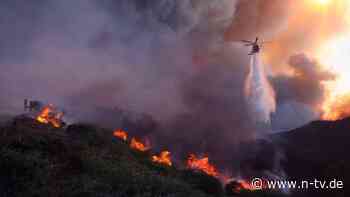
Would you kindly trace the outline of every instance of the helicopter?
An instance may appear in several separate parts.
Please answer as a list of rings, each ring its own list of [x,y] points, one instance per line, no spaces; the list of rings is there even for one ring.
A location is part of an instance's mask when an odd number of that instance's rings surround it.
[[[263,42],[259,43],[259,39],[260,38],[256,37],[255,41],[243,40],[239,40],[244,43],[245,43],[245,46],[252,46],[252,50],[251,51],[248,55],[253,55],[260,52],[260,50],[262,46],[262,44],[264,44],[267,42]]]

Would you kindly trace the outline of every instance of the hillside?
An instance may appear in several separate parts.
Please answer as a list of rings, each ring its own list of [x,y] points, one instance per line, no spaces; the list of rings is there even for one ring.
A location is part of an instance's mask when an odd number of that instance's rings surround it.
[[[151,161],[152,150],[142,152],[129,148],[130,141],[124,141],[111,135],[114,131],[87,124],[77,124],[69,125],[63,128],[56,128],[38,122],[31,118],[20,116],[0,125],[0,134],[0,193],[0,197],[63,196],[98,196],[105,197],[116,196],[120,197],[187,196],[205,197],[214,196],[252,196],[281,196],[281,193],[241,190],[237,192],[232,192],[232,183],[225,186],[216,178],[200,172],[181,168],[175,165],[168,166],[155,163]],[[316,196],[320,197],[337,196],[341,197],[346,195],[350,173],[349,168],[350,164],[347,147],[350,139],[350,119],[345,119],[334,122],[324,121],[316,121],[291,131],[273,135],[270,141],[258,142],[259,151],[241,164],[247,168],[268,169],[274,163],[271,159],[276,151],[282,151],[284,155],[281,165],[285,172],[287,180],[312,180],[316,178],[320,180],[343,180],[345,189],[339,190],[316,190],[290,191],[291,196],[302,197]]]
[[[150,153],[137,151],[129,148],[128,143],[113,136],[111,130],[100,128],[96,126],[84,124],[69,125],[64,128],[55,128],[45,124],[41,124],[30,118],[24,116],[20,116],[2,125],[0,129],[0,193],[0,197],[33,196],[67,197],[72,196],[127,197],[138,196],[142,197],[167,196],[175,197],[186,196],[204,197],[209,196],[230,196],[230,191],[225,194],[222,184],[215,178],[206,174],[189,170],[182,170],[174,166],[165,166],[154,163],[150,160]],[[273,196],[275,195],[260,192],[246,191],[242,190],[238,196]]]
[[[350,177],[350,162],[348,146],[350,145],[350,118],[346,118],[338,121],[316,121],[302,127],[293,130],[289,132],[282,133],[274,136],[273,141],[284,150],[286,159],[283,166],[289,178],[295,180],[312,180],[316,178],[320,180],[340,180],[344,182],[344,189],[323,191],[317,190],[309,190],[307,194],[294,194],[297,196],[331,196],[346,196],[346,192],[350,186],[348,181]]]
[[[277,168],[284,172],[280,174],[282,180],[297,181],[301,184],[301,181],[313,181],[316,179],[319,181],[330,181],[335,180],[343,182],[343,189],[316,189],[311,186],[307,189],[293,189],[289,191],[292,197],[345,197],[349,187],[350,167],[350,162],[348,150],[348,146],[350,141],[350,118],[336,121],[314,121],[302,127],[293,130],[271,135],[269,138],[255,142],[246,145],[246,149],[250,151],[246,159],[242,165],[248,172],[253,171],[266,171],[271,172]]]

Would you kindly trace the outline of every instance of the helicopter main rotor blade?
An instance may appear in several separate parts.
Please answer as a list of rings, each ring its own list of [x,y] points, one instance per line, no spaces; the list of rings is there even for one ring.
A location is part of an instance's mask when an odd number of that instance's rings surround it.
[[[241,42],[253,44],[254,42],[246,40],[241,40]]]
[[[261,44],[269,44],[274,42],[272,41],[264,41],[266,42],[261,42]]]

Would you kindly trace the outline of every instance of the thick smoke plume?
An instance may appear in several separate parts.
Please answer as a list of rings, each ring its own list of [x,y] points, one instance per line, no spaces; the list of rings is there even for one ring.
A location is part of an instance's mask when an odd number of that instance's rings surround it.
[[[274,127],[283,129],[302,125],[310,121],[317,119],[320,115],[320,109],[323,101],[326,95],[326,91],[323,83],[330,80],[334,79],[335,76],[330,72],[323,70],[321,65],[315,60],[303,53],[291,55],[288,61],[288,64],[292,71],[292,75],[283,75],[277,76],[272,79],[272,83],[275,87],[277,99],[279,97],[278,103],[279,107],[277,109],[276,113],[273,117]]]
[[[121,116],[132,119],[128,122],[145,122],[146,127],[129,127],[128,131],[138,136],[146,136],[152,138],[153,146],[167,147],[175,153],[185,154],[189,152],[208,153],[223,164],[232,158],[223,153],[228,150],[233,154],[236,145],[254,136],[255,128],[250,125],[250,119],[244,104],[243,86],[247,68],[247,58],[241,46],[226,45],[223,40],[224,32],[234,18],[237,1],[227,0],[184,1],[166,0],[153,1],[125,0],[111,0],[99,1],[95,0],[27,1],[8,1],[1,7],[0,18],[8,20],[2,22],[0,64],[1,112],[9,112],[21,113],[23,109],[23,99],[28,98],[54,104],[65,109],[67,118],[72,122],[81,121],[92,121],[107,127],[123,127]],[[219,146],[216,141],[222,142]]]
[[[252,124],[254,120],[246,103],[244,92],[245,81],[248,75],[251,98],[256,98],[253,103],[260,110],[259,120],[268,121],[268,114],[274,110],[274,104],[263,67],[257,63],[257,58],[249,69],[248,51],[240,44],[227,44],[226,40],[232,41],[260,36],[271,38],[287,31],[286,24],[290,16],[289,2],[277,0],[95,0],[26,0],[2,0],[0,4],[0,113],[21,113],[23,109],[23,98],[36,99],[63,107],[67,113],[66,117],[74,121],[92,121],[111,127],[121,127],[121,117],[127,116],[130,121],[147,120],[143,125],[151,125],[132,128],[128,131],[153,138],[154,145],[175,150],[181,155],[189,152],[208,153],[213,156],[213,160],[226,164],[233,161],[240,143],[251,139],[261,131]],[[280,60],[288,58],[291,54],[278,55],[273,58]],[[273,85],[278,89],[284,85],[277,80]],[[280,98],[280,92],[277,92],[277,102]]]
[[[251,56],[251,61],[249,66],[250,70],[246,80],[245,87],[245,94],[247,101],[250,106],[250,108],[253,117],[255,117],[256,122],[261,123],[270,124],[271,122],[270,116],[274,111],[275,113],[276,107],[275,94],[273,89],[269,82],[265,69],[260,59],[260,55],[258,53]]]
[[[278,89],[280,101],[284,101],[290,99],[302,103],[308,104],[316,107],[318,105],[323,101],[324,96],[324,87],[322,84],[322,82],[330,80],[334,78],[333,74],[327,71],[324,71],[318,62],[315,60],[302,53],[296,54],[290,57],[288,62],[290,67],[292,68],[293,74],[290,76],[285,76],[275,77],[275,83],[280,85]]]

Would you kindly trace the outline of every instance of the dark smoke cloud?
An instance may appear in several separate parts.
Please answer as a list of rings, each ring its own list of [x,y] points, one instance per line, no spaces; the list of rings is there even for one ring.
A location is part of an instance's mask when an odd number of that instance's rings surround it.
[[[273,82],[277,95],[279,106],[275,116],[276,127],[277,126],[284,128],[288,128],[292,125],[299,126],[318,117],[320,113],[317,110],[324,98],[325,94],[325,89],[322,82],[334,79],[334,75],[331,73],[323,70],[317,61],[310,58],[304,54],[300,53],[290,57],[288,63],[294,73],[292,76],[280,76],[273,78]],[[295,120],[289,122],[283,119]]]
[[[320,65],[316,61],[311,59],[304,54],[298,54],[290,57],[289,64],[294,72],[293,76],[289,77],[288,76],[284,77],[283,76],[275,78],[276,90],[277,90],[278,98],[282,101],[290,99],[306,104],[315,105],[319,104],[323,100],[324,92],[324,88],[321,82],[333,79],[334,76],[330,73],[322,70]]]

